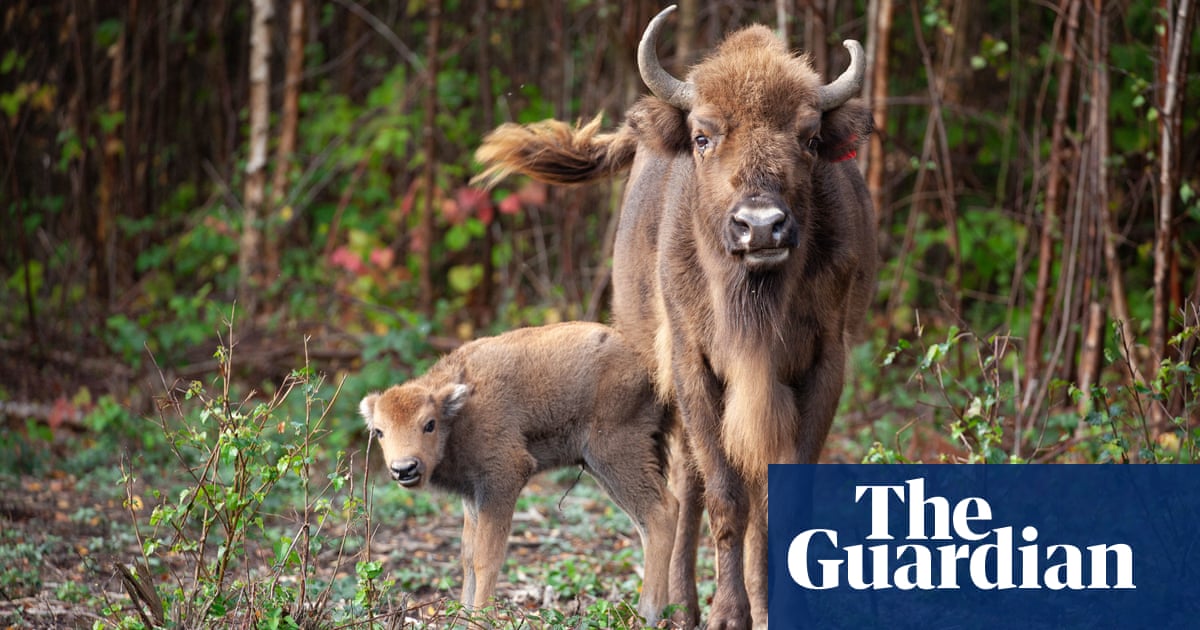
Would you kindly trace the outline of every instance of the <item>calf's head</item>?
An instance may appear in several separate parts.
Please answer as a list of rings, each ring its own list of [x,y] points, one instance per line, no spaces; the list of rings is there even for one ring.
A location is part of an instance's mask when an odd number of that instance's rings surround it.
[[[695,199],[690,209],[705,223],[701,232],[711,246],[742,262],[750,272],[777,269],[790,259],[803,258],[815,203],[827,207],[836,200],[814,199],[821,164],[851,159],[858,144],[871,130],[870,110],[860,101],[851,99],[861,88],[864,72],[862,45],[849,39],[845,44],[851,55],[850,67],[834,81],[825,85],[804,56],[794,56],[768,28],[756,25],[731,34],[708,58],[693,68],[685,82],[664,71],[654,51],[658,33],[672,6],[658,15],[646,28],[638,52],[639,71],[658,100],[643,101],[635,127],[654,136],[666,149],[691,152],[695,161]]]
[[[423,486],[442,459],[448,438],[455,422],[471,392],[470,386],[458,381],[432,389],[417,383],[409,383],[393,387],[381,393],[368,394],[360,403],[360,411],[373,438],[380,444],[390,476],[401,485],[411,488]]]

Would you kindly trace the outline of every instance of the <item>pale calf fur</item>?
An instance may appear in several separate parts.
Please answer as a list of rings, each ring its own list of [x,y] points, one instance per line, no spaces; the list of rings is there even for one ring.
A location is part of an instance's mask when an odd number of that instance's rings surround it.
[[[411,489],[428,484],[463,496],[464,520],[461,553],[464,575],[462,603],[482,608],[493,594],[504,556],[516,499],[534,473],[558,467],[583,466],[633,521],[642,540],[645,566],[639,612],[653,625],[668,604],[668,573],[676,526],[677,504],[665,480],[666,439],[672,415],[660,404],[648,373],[617,331],[598,324],[575,322],[518,330],[468,343],[446,356],[421,377],[363,398],[359,410],[380,446],[392,479]]]

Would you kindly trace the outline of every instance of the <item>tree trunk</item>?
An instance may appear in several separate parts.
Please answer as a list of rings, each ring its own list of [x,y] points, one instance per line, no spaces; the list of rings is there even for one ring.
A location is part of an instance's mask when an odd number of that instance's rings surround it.
[[[427,55],[426,71],[428,75],[426,96],[423,104],[425,111],[423,126],[425,161],[423,175],[424,201],[421,208],[415,236],[419,244],[417,251],[420,258],[419,283],[419,305],[423,313],[431,315],[433,311],[434,293],[432,278],[432,247],[435,192],[437,188],[437,144],[436,140],[438,55],[441,15],[441,0],[435,0],[429,4],[429,28],[426,47]]]
[[[675,40],[676,44],[676,62],[678,68],[687,68],[692,62],[692,57],[697,34],[697,27],[698,9],[696,0],[679,0],[679,18]]]
[[[776,30],[777,36],[785,42],[790,41],[789,27],[790,21],[789,9],[791,3],[786,0],[776,0],[775,4],[776,12]]]
[[[116,206],[120,193],[122,146],[122,123],[111,122],[101,126],[101,167],[99,173],[94,241],[97,247],[94,253],[96,297],[107,305],[114,291],[115,273],[113,267],[115,260]],[[126,109],[124,95],[126,70],[125,61],[128,36],[128,26],[136,20],[137,0],[131,0],[127,24],[122,27],[120,35],[107,52],[112,63],[106,108],[111,121],[115,121],[117,113],[124,114]]]
[[[487,70],[491,51],[491,22],[489,18],[490,0],[478,0],[472,20],[477,46],[477,55],[476,62],[481,70],[479,74],[479,92],[481,116],[481,129],[489,130],[495,128],[494,103],[490,74]],[[485,226],[481,255],[482,259],[483,275],[479,290],[479,305],[475,318],[482,328],[490,325],[495,316],[496,272],[494,261],[495,233],[503,215],[494,211],[491,224]]]
[[[1038,272],[1026,345],[1025,366],[1025,390],[1029,391],[1037,387],[1041,369],[1042,341],[1045,330],[1045,319],[1050,290],[1050,278],[1054,260],[1054,245],[1059,233],[1060,198],[1067,158],[1065,140],[1068,114],[1072,108],[1070,96],[1079,21],[1080,0],[1062,0],[1060,11],[1066,18],[1067,26],[1061,49],[1062,59],[1057,73],[1058,89],[1051,135],[1050,156],[1038,258]]]
[[[251,45],[249,59],[249,151],[243,197],[244,220],[239,249],[239,298],[246,313],[252,318],[257,308],[257,293],[261,274],[262,218],[264,210],[270,106],[270,68],[271,20],[273,16],[273,2],[269,0],[254,0],[251,27]]]
[[[1191,39],[1191,23],[1195,0],[1180,0],[1173,16],[1171,10],[1172,0],[1163,0],[1162,11],[1165,23],[1161,32],[1159,65],[1160,79],[1163,83],[1159,105],[1160,144],[1159,157],[1158,205],[1155,228],[1153,285],[1154,293],[1150,343],[1152,370],[1157,370],[1158,366],[1167,356],[1167,339],[1169,332],[1170,287],[1168,283],[1174,237],[1172,231],[1178,187],[1181,129],[1181,104],[1184,91],[1180,87],[1187,58],[1186,48]],[[1159,431],[1167,428],[1162,405],[1152,405],[1151,424]]]
[[[1132,352],[1136,333],[1129,310],[1122,267],[1117,251],[1117,242],[1121,231],[1117,221],[1117,209],[1109,207],[1107,192],[1107,162],[1109,150],[1108,130],[1106,125],[1102,130],[1102,144],[1100,148],[1100,166],[1104,184],[1105,195],[1097,201],[1096,211],[1102,213],[1102,246],[1106,272],[1108,277],[1108,299],[1118,336],[1117,348],[1135,381],[1145,382],[1137,358]],[[1107,66],[1107,39],[1101,41],[1105,51],[1103,57],[1095,60],[1094,79],[1098,84],[1093,88],[1106,105],[1109,97]],[[1096,5],[1101,4],[1104,0],[1092,0]],[[1101,106],[1097,101],[1096,108]]]
[[[279,135],[271,187],[273,220],[268,223],[264,256],[266,278],[275,278],[279,271],[280,246],[296,216],[296,210],[292,207],[288,192],[292,155],[295,151],[298,123],[298,104],[304,62],[305,0],[290,0],[288,43],[281,111]]]
[[[1102,303],[1097,299],[1102,290],[1093,279],[1101,272],[1098,250],[1106,255],[1104,244],[1107,239],[1106,228],[1109,200],[1108,178],[1109,140],[1108,117],[1110,94],[1108,74],[1108,55],[1107,24],[1102,0],[1092,0],[1091,15],[1091,103],[1089,124],[1091,128],[1092,140],[1085,169],[1093,173],[1085,210],[1088,229],[1087,246],[1090,267],[1081,277],[1087,285],[1080,302],[1088,301],[1089,305],[1083,320],[1077,377],[1082,396],[1076,407],[1080,420],[1076,428],[1076,438],[1085,438],[1088,426],[1082,419],[1092,408],[1091,388],[1100,381],[1102,348],[1104,348],[1104,325],[1105,319]]]
[[[828,63],[826,14],[826,6],[827,0],[805,0],[805,24],[804,47],[810,54],[813,67],[820,76],[828,76]]]
[[[887,123],[888,66],[893,8],[892,0],[871,0],[868,42],[868,66],[871,70],[868,79],[868,92],[876,132],[871,135],[866,163],[868,187],[879,225],[884,225],[883,216],[891,214],[885,210],[884,181],[886,162],[883,141]]]

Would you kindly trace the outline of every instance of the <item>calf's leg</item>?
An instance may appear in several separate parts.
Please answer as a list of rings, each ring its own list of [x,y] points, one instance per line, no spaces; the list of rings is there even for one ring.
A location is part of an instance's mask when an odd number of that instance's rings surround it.
[[[669,582],[670,562],[674,541],[678,508],[676,500],[669,490],[658,457],[658,450],[653,433],[648,431],[639,435],[626,432],[622,434],[608,433],[610,439],[592,443],[585,458],[589,470],[617,505],[631,517],[642,541],[644,560],[644,577],[638,612],[645,618],[648,625],[655,625],[665,607],[670,603]]]
[[[470,605],[474,608],[483,608],[494,594],[496,582],[505,557],[506,547],[511,528],[518,491],[500,496],[491,496],[477,506],[478,520],[475,529],[471,570],[474,576],[474,593]]]
[[[467,606],[474,606],[476,582],[474,559],[476,536],[478,525],[478,512],[473,501],[464,499],[462,502],[464,515],[464,523],[461,541],[461,559],[463,570],[463,589],[460,601]]]

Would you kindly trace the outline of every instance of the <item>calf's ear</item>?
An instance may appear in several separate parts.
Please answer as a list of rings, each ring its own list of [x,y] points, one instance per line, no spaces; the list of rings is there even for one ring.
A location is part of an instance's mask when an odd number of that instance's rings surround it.
[[[472,392],[471,386],[461,382],[447,384],[439,389],[435,396],[435,401],[440,411],[441,417],[445,419],[454,419],[462,409]]]
[[[365,422],[368,428],[373,428],[374,423],[373,419],[374,415],[375,407],[379,397],[379,393],[371,393],[362,399],[359,406],[359,411]]]

